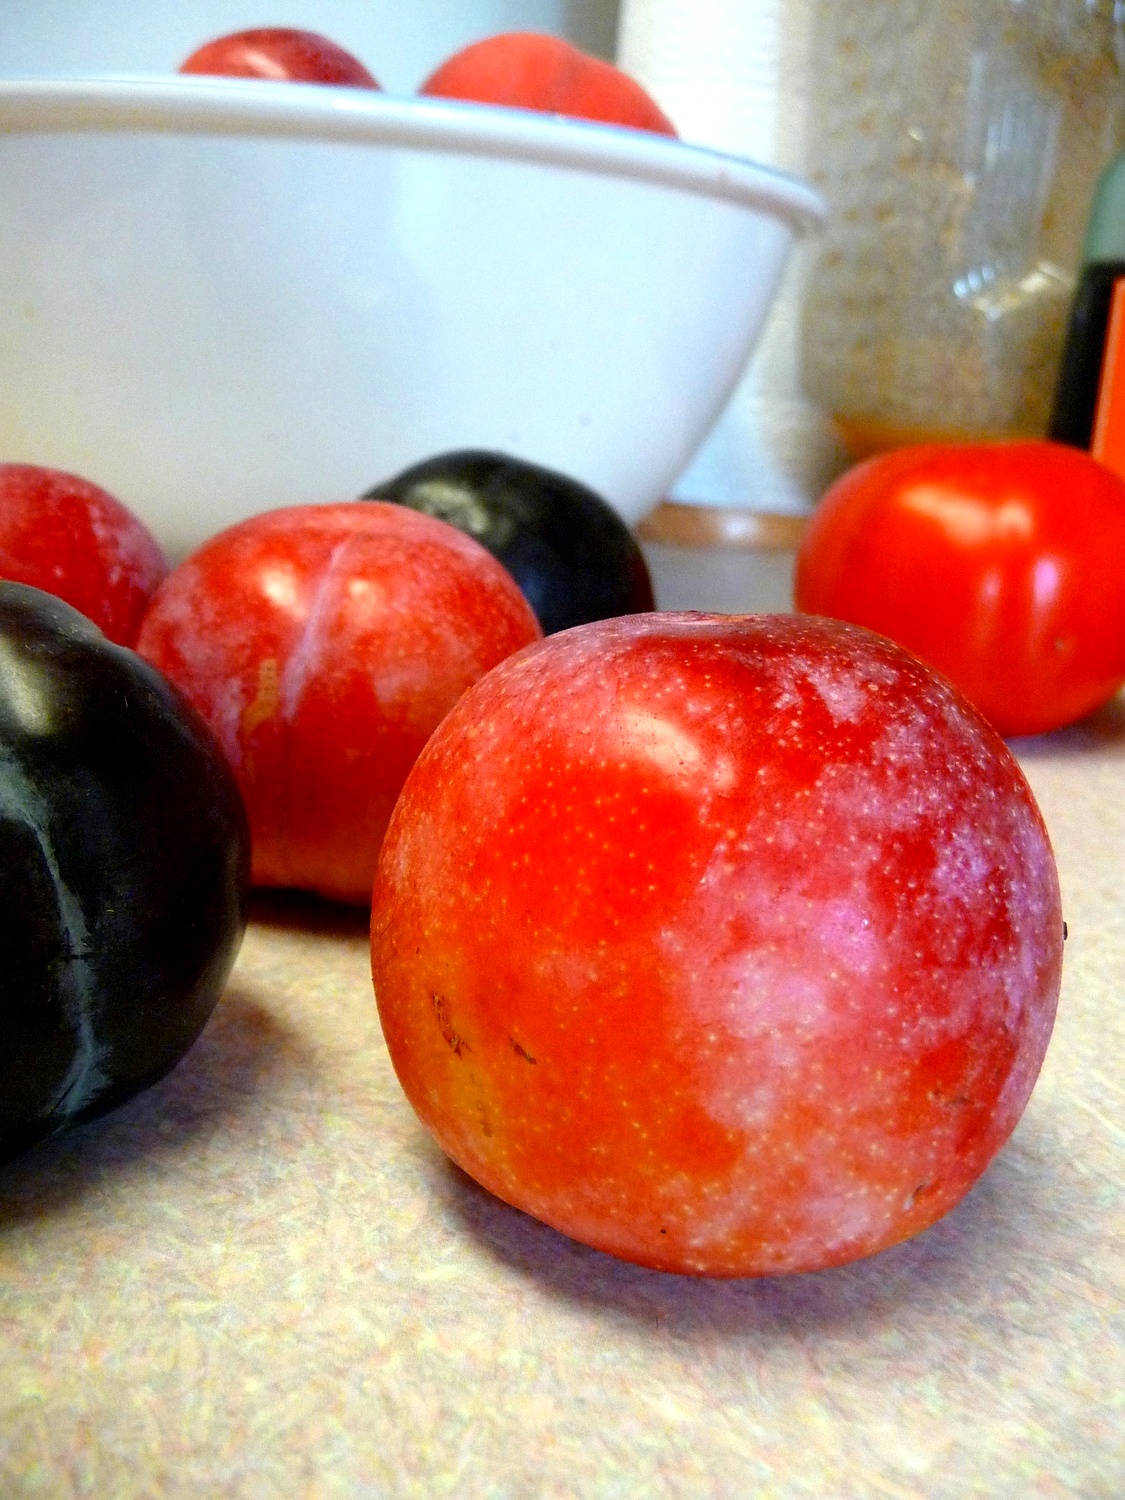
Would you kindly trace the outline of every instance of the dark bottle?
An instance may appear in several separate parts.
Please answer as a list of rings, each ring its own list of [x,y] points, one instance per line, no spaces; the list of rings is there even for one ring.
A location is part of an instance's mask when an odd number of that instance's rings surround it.
[[[1125,259],[1085,265],[1075,296],[1061,362],[1049,432],[1053,439],[1088,450],[1092,438],[1115,283],[1125,278]]]
[[[1107,366],[1115,291],[1119,284],[1125,288],[1125,156],[1118,157],[1103,173],[1096,189],[1083,251],[1083,267],[1074,300],[1061,361],[1048,436],[1085,450],[1093,447],[1100,397],[1104,403],[1108,395],[1108,382],[1103,383],[1103,373]],[[1125,339],[1125,317],[1121,332]]]

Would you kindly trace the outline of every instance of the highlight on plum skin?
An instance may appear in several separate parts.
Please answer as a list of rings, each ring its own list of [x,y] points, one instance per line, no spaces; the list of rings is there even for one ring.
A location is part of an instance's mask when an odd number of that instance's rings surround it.
[[[247,807],[252,837],[252,880],[258,886],[294,887],[344,902],[368,905],[377,851],[402,782],[430,733],[463,692],[491,667],[541,634],[536,618],[513,579],[481,545],[443,521],[388,502],[355,501],[336,504],[283,507],[248,519],[212,538],[167,577],[145,617],[137,649],[179,687],[215,731],[234,770]]]
[[[548,639],[503,663],[460,700],[421,754],[403,789],[379,858],[372,911],[372,974],[387,1046],[407,1098],[448,1156],[496,1195],[584,1243],[648,1266],[695,1274],[742,1276],[821,1269],[875,1253],[924,1230],[961,1200],[1011,1134],[1029,1098],[1051,1035],[1061,976],[1063,927],[1058,880],[1047,832],[1026,781],[1005,743],[946,681],[889,641],[857,627],[809,617],[652,615],[588,624]]]

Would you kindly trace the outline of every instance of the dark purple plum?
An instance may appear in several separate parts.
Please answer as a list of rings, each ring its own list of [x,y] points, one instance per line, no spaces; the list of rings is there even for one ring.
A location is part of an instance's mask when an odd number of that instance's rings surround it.
[[[604,618],[651,611],[654,607],[652,584],[643,555],[629,528],[605,500],[588,487],[560,473],[503,454],[474,450],[445,453],[418,463],[367,492],[363,498],[395,501],[450,523],[482,544],[512,575],[535,612],[545,635]]]
[[[105,1112],[163,1077],[187,1051],[209,1018],[230,973],[245,929],[250,845],[243,806],[231,772],[209,728],[167,679],[132,651],[110,643],[88,619],[50,594],[5,581],[0,584],[0,1036],[0,1161],[10,1158],[41,1137]]]

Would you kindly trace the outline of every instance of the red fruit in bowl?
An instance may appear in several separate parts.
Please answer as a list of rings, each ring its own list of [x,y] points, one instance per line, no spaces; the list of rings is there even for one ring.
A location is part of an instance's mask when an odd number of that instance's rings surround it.
[[[466,47],[442,63],[421,86],[420,94],[518,107],[625,126],[675,136],[676,128],[641,85],[611,64],[591,56],[562,39],[544,34],[515,32],[491,37]]]
[[[734,1276],[813,1270],[865,1256],[921,1231],[958,1202],[1009,1136],[1028,1100],[1052,1031],[1064,940],[1058,881],[1047,832],[1026,782],[1006,745],[945,680],[892,643],[860,628],[820,619],[649,614],[579,626],[520,652],[468,692],[436,731],[405,783],[380,855],[372,909],[372,977],[390,1057],[410,1102],[446,1152],[490,1191],[577,1239],[630,1260],[673,1271]]]
[[[179,73],[231,76],[305,82],[378,89],[378,82],[358,59],[331,40],[315,32],[299,29],[275,27],[250,29],[224,35],[208,42],[191,54],[180,66]]]
[[[289,507],[253,517],[212,538],[175,570],[159,589],[145,618],[137,649],[181,689],[217,734],[233,767],[248,811],[252,844],[252,880],[256,885],[300,887],[342,901],[368,903],[378,847],[403,780],[431,732],[466,689],[501,659],[541,635],[534,615],[511,577],[483,547],[447,523],[394,504],[365,501]]]
[[[0,578],[35,587],[57,596],[93,621],[113,644],[132,646],[150,597],[168,570],[161,548],[144,524],[111,494],[85,479],[57,469],[28,464],[4,463],[0,465]]]

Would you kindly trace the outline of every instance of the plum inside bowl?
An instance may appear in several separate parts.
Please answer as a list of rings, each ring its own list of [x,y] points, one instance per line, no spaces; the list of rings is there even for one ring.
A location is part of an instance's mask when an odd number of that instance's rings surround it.
[[[149,524],[174,558],[233,521],[279,504],[353,498],[407,465],[451,448],[496,449],[564,472],[596,489],[632,524],[658,502],[715,420],[752,350],[796,236],[819,221],[823,205],[809,186],[771,169],[664,138],[518,111],[309,85],[208,78],[0,81],[0,458],[70,468],[112,491]]]

